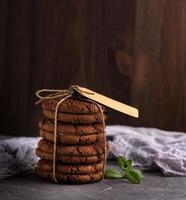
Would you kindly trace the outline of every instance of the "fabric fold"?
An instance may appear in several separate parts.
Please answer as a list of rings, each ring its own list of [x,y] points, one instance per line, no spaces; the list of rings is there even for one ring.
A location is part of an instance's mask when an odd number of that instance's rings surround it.
[[[134,166],[140,167],[151,170],[159,170],[166,176],[186,176],[186,133],[165,131],[157,129],[151,128],[138,128],[127,126],[114,125],[110,126],[106,126],[106,132],[108,140],[109,148],[109,155],[108,159],[115,159],[119,156],[124,156],[125,158],[133,160]],[[20,173],[33,173],[37,162],[39,158],[36,156],[35,151],[37,144],[41,137],[20,137],[10,139],[0,140],[0,179],[7,178]]]
[[[112,159],[116,158],[118,156],[123,156],[129,159],[133,160],[133,165],[151,170],[155,169],[159,169],[165,176],[186,176],[186,133],[181,132],[177,132],[165,131],[153,128],[138,128],[127,126],[122,126],[116,125],[114,126],[107,126],[106,131],[108,135],[113,137],[113,141],[109,141],[109,147],[110,149],[109,158]]]

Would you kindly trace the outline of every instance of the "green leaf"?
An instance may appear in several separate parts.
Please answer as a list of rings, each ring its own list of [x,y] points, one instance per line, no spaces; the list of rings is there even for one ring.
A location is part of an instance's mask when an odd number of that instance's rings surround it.
[[[125,174],[125,179],[126,177],[129,181],[129,182],[137,184],[139,184],[141,180],[139,172],[135,172],[137,171],[132,169],[130,170]]]
[[[132,166],[132,160],[127,160],[127,162],[128,168]]]
[[[120,156],[121,157],[118,157],[117,163],[119,167],[123,170],[124,170],[128,167],[127,160],[124,158]]]
[[[144,178],[144,176],[140,170],[138,169],[133,168],[132,170],[136,172],[136,174],[137,172],[141,180],[142,179]]]
[[[132,167],[132,160],[128,160],[123,157],[118,157],[117,163],[120,168],[122,169],[123,173],[122,173],[115,169],[106,169],[105,172],[105,178],[110,179],[116,179],[125,178],[129,180],[129,182],[134,183],[140,183],[141,179],[145,178],[144,177],[142,173],[139,169],[136,169]]]
[[[105,172],[104,177],[107,179],[118,179],[123,177],[123,176],[118,170],[114,169],[106,169]]]

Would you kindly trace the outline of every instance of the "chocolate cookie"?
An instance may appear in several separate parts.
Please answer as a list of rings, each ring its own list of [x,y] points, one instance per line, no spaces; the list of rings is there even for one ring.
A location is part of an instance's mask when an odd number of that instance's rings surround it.
[[[92,156],[72,156],[56,155],[56,161],[67,164],[90,164],[99,162],[104,160],[104,154],[100,154],[102,155]],[[41,158],[49,161],[53,161],[53,153],[48,153],[39,149],[38,147],[36,150],[36,155]]]
[[[94,103],[79,99],[70,98],[68,99],[67,99],[59,105],[58,111],[60,112],[69,113],[86,114],[99,113],[100,111],[100,110],[96,104]],[[45,110],[51,110],[55,111],[57,104],[60,100],[58,97],[57,99],[53,99],[45,100],[42,102],[42,108]],[[105,110],[103,106],[102,105],[102,109]]]
[[[91,114],[71,114],[58,112],[58,120],[63,122],[77,124],[94,124],[103,123],[103,118],[101,113]],[[48,117],[50,119],[54,120],[55,118],[55,111],[49,110],[45,110],[47,109],[43,110],[43,112],[44,116]],[[105,119],[105,114],[104,116],[104,121]]]
[[[69,165],[60,163],[56,163],[56,173],[71,174],[80,175],[91,174],[103,171],[104,163],[104,161],[100,161],[102,162],[86,165]],[[41,170],[42,171],[47,171],[52,172],[53,168],[53,162],[40,159],[37,164],[37,168]]]
[[[99,155],[104,153],[104,141],[103,143],[102,141],[92,145],[82,145],[68,146],[60,144],[57,145],[56,152],[58,155],[73,156],[90,156]],[[53,149],[54,145],[53,143],[48,141],[44,139],[41,139],[38,144],[38,148],[43,151],[49,153],[53,153]]]
[[[87,135],[82,135],[70,134],[58,133],[57,135],[57,139],[58,143],[69,145],[75,145],[90,144],[100,142],[104,142],[104,133],[95,134]],[[40,129],[39,134],[42,137],[49,141],[53,142],[54,140],[54,134],[53,132],[49,132],[42,129]]]
[[[61,183],[73,183],[80,184],[91,183],[96,182],[102,179],[103,175],[102,171],[97,173],[86,175],[74,175],[68,174],[70,175],[60,173],[56,173],[55,176],[58,182]],[[40,177],[53,181],[53,176],[52,172],[40,170],[41,169],[36,168],[36,172]]]
[[[79,124],[71,124],[63,123],[59,121],[58,120],[57,128],[58,132],[63,133],[76,134],[78,135],[91,134],[104,132],[104,128],[102,123],[100,124],[85,125]],[[46,118],[40,120],[39,125],[40,128],[45,130],[49,132],[53,132],[54,130],[54,121]]]

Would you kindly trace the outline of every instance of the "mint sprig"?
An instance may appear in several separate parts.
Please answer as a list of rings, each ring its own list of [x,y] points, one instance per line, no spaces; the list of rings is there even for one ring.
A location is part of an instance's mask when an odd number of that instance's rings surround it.
[[[140,170],[132,167],[132,160],[128,160],[123,157],[118,157],[117,164],[119,166],[122,171],[122,172],[119,171],[115,169],[106,169],[105,172],[104,177],[107,179],[119,179],[123,178],[128,179],[128,181],[132,183],[139,184],[144,177],[144,176]]]
[[[123,177],[123,176],[118,170],[114,169],[107,169],[105,170],[106,174],[105,172],[105,178],[110,179],[118,179]]]

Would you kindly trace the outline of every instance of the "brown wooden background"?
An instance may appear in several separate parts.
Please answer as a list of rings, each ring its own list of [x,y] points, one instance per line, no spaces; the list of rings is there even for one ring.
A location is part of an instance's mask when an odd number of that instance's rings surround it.
[[[15,1],[1,0],[0,5],[0,134],[27,135],[37,135],[37,123],[40,113],[40,109],[34,105],[36,99],[34,93],[39,88],[66,88],[73,84],[78,84],[95,90],[109,96],[140,108],[140,118],[136,120],[110,110],[110,118],[108,123],[127,124],[155,127],[170,130],[186,131],[186,4],[186,0],[77,0],[19,0]]]

